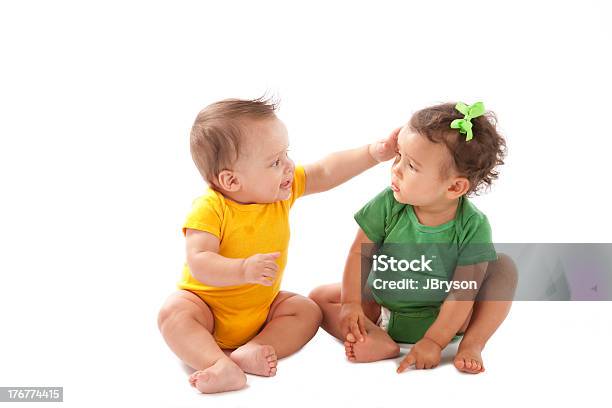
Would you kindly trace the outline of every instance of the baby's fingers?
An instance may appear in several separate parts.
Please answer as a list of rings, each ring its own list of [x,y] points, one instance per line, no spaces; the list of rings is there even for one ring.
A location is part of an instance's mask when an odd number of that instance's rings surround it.
[[[409,367],[415,364],[416,360],[415,356],[411,351],[406,358],[400,362],[400,364],[397,370],[397,373],[400,373],[404,371]]]
[[[262,282],[265,282],[266,286],[270,286],[266,283],[272,283],[275,279],[276,273],[272,271],[267,270],[263,270],[263,271],[258,272],[256,277],[255,279],[258,283],[265,284]]]
[[[263,269],[261,269],[262,274],[274,278],[277,273],[277,268],[270,267],[266,266],[264,266]]]
[[[273,260],[277,259],[280,255],[280,252],[272,252],[274,253],[270,253],[262,254],[264,259],[269,260]]]
[[[259,283],[265,286],[270,286],[273,284],[275,277],[275,272],[271,271],[265,271],[260,274],[260,275],[257,280],[257,283]]]
[[[353,320],[350,327],[351,328],[351,332],[356,339],[360,341],[363,341],[364,339],[360,330],[358,323],[358,318],[357,321]]]
[[[420,370],[425,368],[425,364],[423,359],[421,358],[417,358],[415,365],[415,368]]]
[[[391,133],[389,137],[389,139],[392,139],[396,141],[398,137],[400,130],[401,132],[402,127],[397,127],[399,128],[394,129]]]
[[[276,262],[272,261],[265,261],[263,264],[264,268],[269,269],[276,271],[278,270],[278,265]]]
[[[345,318],[341,320],[340,324],[340,328],[344,339],[347,339],[348,341],[354,342],[350,340],[349,340],[348,335],[352,336],[350,328],[350,320],[346,318]]]
[[[265,286],[270,286],[273,284],[274,280],[264,276],[261,277],[257,279],[257,283],[262,285]]]
[[[367,336],[367,332],[365,326],[365,317],[362,315],[361,314],[358,318],[358,325],[361,336],[361,341],[364,341],[366,336]]]

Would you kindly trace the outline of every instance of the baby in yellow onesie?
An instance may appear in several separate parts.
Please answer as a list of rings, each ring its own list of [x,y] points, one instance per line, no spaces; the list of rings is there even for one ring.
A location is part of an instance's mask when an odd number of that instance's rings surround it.
[[[315,335],[321,320],[321,312],[316,303],[304,296],[279,290],[286,261],[290,234],[288,212],[298,197],[329,190],[382,161],[395,157],[398,128],[385,139],[367,146],[334,153],[311,165],[295,166],[288,154],[288,139],[286,127],[276,116],[276,103],[266,99],[246,100],[230,99],[211,104],[199,113],[193,126],[190,139],[191,153],[197,168],[209,186],[204,195],[195,200],[183,227],[187,247],[186,260],[178,290],[168,298],[159,313],[158,322],[161,333],[171,349],[183,362],[196,370],[190,377],[190,383],[203,393],[211,393],[241,389],[246,383],[246,373],[264,376],[275,376],[278,359],[296,352]]]

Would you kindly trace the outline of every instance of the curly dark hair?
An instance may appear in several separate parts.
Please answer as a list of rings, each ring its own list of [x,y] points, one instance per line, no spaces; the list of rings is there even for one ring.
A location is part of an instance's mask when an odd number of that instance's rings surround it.
[[[490,188],[494,180],[498,178],[497,166],[503,165],[506,154],[506,143],[504,137],[496,130],[497,118],[494,112],[488,111],[482,116],[471,119],[472,125],[473,139],[466,143],[466,135],[450,127],[451,122],[456,119],[461,119],[465,116],[455,108],[456,103],[445,103],[425,108],[414,113],[408,124],[413,131],[425,137],[433,143],[442,143],[446,145],[453,160],[452,166],[459,174],[469,180],[470,186],[465,196],[477,195]],[[441,170],[444,177],[449,174],[451,164],[445,164]]]

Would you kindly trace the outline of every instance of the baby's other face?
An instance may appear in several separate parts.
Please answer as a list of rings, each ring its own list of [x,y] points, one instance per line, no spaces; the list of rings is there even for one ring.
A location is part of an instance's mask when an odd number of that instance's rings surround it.
[[[295,167],[293,162],[288,155],[289,142],[287,128],[278,118],[268,119],[248,122],[245,127],[245,132],[242,143],[240,156],[235,165],[235,172],[239,178],[241,187],[240,193],[242,200],[247,203],[270,203],[288,199],[291,195],[291,190]]]
[[[445,163],[450,163],[452,159],[445,145],[431,142],[425,137],[414,132],[406,125],[401,130],[398,137],[398,153],[392,167],[392,176],[391,185],[395,199],[399,202],[416,206],[426,206],[441,203],[446,197],[448,188],[451,183],[452,170],[450,176],[443,179],[441,170]]]

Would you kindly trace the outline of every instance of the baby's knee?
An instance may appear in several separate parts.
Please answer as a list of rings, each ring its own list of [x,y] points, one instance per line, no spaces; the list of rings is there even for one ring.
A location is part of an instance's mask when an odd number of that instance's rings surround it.
[[[169,319],[170,319],[174,312],[174,310],[166,304],[164,304],[160,309],[157,316],[157,322],[158,328],[161,332],[166,323]]]
[[[158,312],[157,321],[159,330],[163,332],[163,329],[185,318],[190,318],[193,313],[193,309],[190,304],[182,299],[172,298],[167,300]]]
[[[500,253],[498,256],[496,272],[504,279],[506,286],[515,289],[518,283],[518,271],[515,263],[510,256]]]
[[[337,284],[333,284],[331,285],[325,285],[319,286],[314,289],[309,293],[308,297],[312,300],[318,305],[320,306],[326,303],[329,303],[334,295],[334,293],[336,290]]]
[[[310,291],[308,298],[315,302],[315,303],[320,304],[323,300],[325,296],[325,287],[323,286],[319,286]]]
[[[316,323],[317,327],[321,323],[323,315],[320,307],[316,301],[311,298],[305,297],[301,297],[301,308],[300,314],[303,314],[305,318]]]
[[[506,254],[500,253],[497,260],[489,263],[487,270],[487,275],[482,289],[478,295],[480,300],[512,300],[514,296],[518,282],[518,272],[514,261]]]

